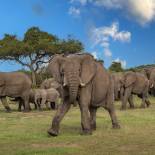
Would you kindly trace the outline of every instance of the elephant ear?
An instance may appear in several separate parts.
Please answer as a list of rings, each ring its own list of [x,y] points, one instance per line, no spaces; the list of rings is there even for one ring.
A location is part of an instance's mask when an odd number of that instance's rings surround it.
[[[125,87],[128,87],[134,83],[135,83],[136,79],[136,74],[132,72],[128,73],[127,73],[125,77]]]
[[[55,80],[59,83],[61,83],[61,82],[60,67],[63,60],[63,56],[61,55],[58,55],[54,56],[54,58],[52,58],[47,68],[47,72],[51,75],[52,75]]]
[[[95,75],[96,73],[97,67],[93,57],[90,55],[81,55],[82,59],[81,68],[81,79],[83,84],[84,82],[84,85],[88,84],[92,79]]]

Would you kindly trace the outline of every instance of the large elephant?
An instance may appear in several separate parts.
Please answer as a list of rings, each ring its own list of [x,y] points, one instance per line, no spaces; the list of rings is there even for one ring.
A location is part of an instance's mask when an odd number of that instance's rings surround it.
[[[123,92],[120,91],[124,89],[120,89],[122,88],[122,81],[124,76],[125,75],[121,72],[117,73],[112,73],[112,77],[114,82],[114,97],[116,101],[123,98],[122,97],[123,93],[122,95]]]
[[[70,108],[72,103],[78,101],[81,113],[81,118],[82,134],[91,134],[92,130],[96,130],[96,112],[98,107],[103,107],[109,112],[112,122],[113,128],[120,128],[115,112],[114,103],[113,105],[114,99],[114,87],[112,78],[110,74],[104,69],[103,65],[95,60],[90,54],[72,54],[67,56],[59,55],[54,56],[48,66],[48,70],[51,75],[63,86],[63,103],[59,107],[56,114],[53,119],[51,128],[48,130],[48,134],[52,136],[57,136],[59,132],[59,125],[64,116]]]
[[[141,107],[144,108],[146,104],[148,108],[150,104],[150,103],[148,99],[149,82],[149,81],[146,76],[140,73],[136,72],[134,72],[130,71],[130,72],[125,73],[122,81],[123,85],[124,92],[122,100],[122,109],[126,109],[127,100],[128,102],[129,100],[130,108],[134,108],[133,98],[133,94],[139,95],[137,96],[141,98],[142,98],[142,102]]]
[[[8,112],[11,110],[7,102],[6,101],[6,96],[14,98],[20,98],[20,102],[24,103],[25,107],[25,111],[29,111],[30,110],[29,101],[29,92],[31,88],[32,83],[30,79],[26,74],[19,72],[7,72],[9,73],[0,72],[0,98],[5,108]]]

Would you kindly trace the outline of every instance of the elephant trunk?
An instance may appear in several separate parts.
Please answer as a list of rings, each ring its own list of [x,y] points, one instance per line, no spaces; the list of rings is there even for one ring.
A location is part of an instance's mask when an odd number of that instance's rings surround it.
[[[78,92],[79,84],[79,77],[76,72],[71,74],[70,74],[68,78],[69,89],[69,93],[70,103],[74,103],[76,100]]]

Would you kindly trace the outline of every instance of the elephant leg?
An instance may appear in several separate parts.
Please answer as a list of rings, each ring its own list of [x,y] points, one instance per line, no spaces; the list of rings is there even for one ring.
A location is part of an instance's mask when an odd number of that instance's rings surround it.
[[[89,109],[90,113],[90,125],[92,130],[96,130],[96,116],[97,108],[96,107],[92,107],[92,105]]]
[[[147,97],[145,101],[145,102],[148,108],[151,104],[151,103]]]
[[[24,112],[29,112],[31,109],[29,102],[29,96],[27,95],[23,97],[23,99],[25,107]]]
[[[50,105],[52,110],[53,109],[54,111],[56,104],[55,102],[51,102]]]
[[[120,89],[120,100],[123,101],[124,92],[124,88],[122,86]]]
[[[2,103],[6,110],[6,112],[11,112],[11,108],[10,108],[8,103],[6,99],[6,97],[2,97],[1,99]]]
[[[90,124],[90,118],[89,107],[91,99],[91,94],[89,90],[89,87],[85,87],[87,88],[82,88],[81,91],[80,96],[80,100],[79,104],[81,113],[81,122],[82,130],[82,134],[86,135],[88,134],[92,134],[92,132]]]
[[[119,129],[120,127],[119,123],[118,122],[116,114],[114,105],[112,103],[109,107],[105,107],[105,108],[109,113],[112,123],[112,127],[115,129]]]
[[[121,109],[123,110],[127,110],[126,109],[127,102],[131,94],[132,88],[133,87],[129,87],[125,89],[124,95],[122,101],[122,105]]]
[[[50,102],[45,102],[46,108],[48,110],[50,110],[49,103]]]
[[[25,110],[25,107],[23,103],[22,99],[19,99],[18,111],[21,112],[22,108],[22,105]]]
[[[64,116],[68,111],[70,109],[71,105],[69,102],[65,101],[62,105],[59,106],[57,111],[56,114],[53,119],[51,128],[47,131],[49,135],[53,136],[57,136],[59,132],[59,129],[60,123]]]
[[[142,102],[140,107],[143,108],[145,108],[145,104],[146,96],[144,95],[142,95]]]
[[[34,107],[36,111],[38,107],[36,103],[34,103]]]
[[[134,109],[133,96],[132,94],[131,94],[128,99],[129,104],[131,109]]]

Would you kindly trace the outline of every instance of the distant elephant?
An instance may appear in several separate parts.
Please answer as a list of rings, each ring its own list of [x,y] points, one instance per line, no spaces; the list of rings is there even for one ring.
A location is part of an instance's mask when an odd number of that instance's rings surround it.
[[[150,85],[149,94],[150,92],[150,94],[155,96],[155,67],[147,67],[149,68],[145,68],[140,71],[142,73],[148,78]]]
[[[148,77],[148,78],[150,82],[150,88],[155,88],[155,68],[151,68],[150,71],[149,69],[147,73]]]
[[[11,110],[7,102],[6,101],[6,96],[13,98],[20,98],[20,102],[23,102],[25,106],[25,111],[29,111],[30,110],[29,101],[29,92],[31,88],[32,83],[30,79],[26,74],[19,72],[7,72],[9,73],[0,72],[0,98],[2,101],[2,103],[7,111],[9,112]]]
[[[142,98],[142,102],[141,107],[144,108],[145,108],[145,104],[146,104],[148,108],[150,104],[150,103],[148,99],[149,82],[149,80],[142,74],[137,72],[133,72],[131,71],[124,74],[123,82],[122,80],[124,92],[122,100],[122,109],[126,109],[127,100],[128,102],[129,100],[130,108],[134,108],[133,98],[133,94],[139,95],[137,96],[141,98]]]
[[[60,101],[59,98],[60,97],[59,93],[56,89],[52,88],[48,89],[34,89],[33,91],[35,103],[37,104],[40,110],[41,110],[41,106],[45,104],[47,109],[50,109],[48,102],[49,103],[51,104],[51,108],[53,109],[57,108],[58,103],[59,104],[58,102]]]
[[[96,112],[98,107],[103,107],[109,112],[112,122],[113,128],[120,128],[115,112],[114,103],[113,105],[114,99],[114,88],[113,81],[111,76],[104,68],[102,64],[98,62],[89,54],[72,54],[67,56],[59,55],[55,55],[51,60],[48,66],[48,72],[62,85],[63,89],[63,103],[59,106],[56,114],[53,119],[51,128],[48,130],[48,134],[52,136],[57,136],[59,132],[59,125],[64,116],[68,111],[73,103],[77,101],[79,105],[81,113],[82,134],[91,134],[92,130],[96,130]]]
[[[53,88],[57,89],[61,86],[60,85],[56,80],[53,79],[55,78],[51,78],[44,80],[41,85],[40,88],[45,89]]]
[[[117,73],[112,73],[112,77],[114,82],[114,97],[116,101],[120,99],[122,99],[122,95],[123,95],[121,91],[123,76],[125,75],[121,72],[115,72]]]

